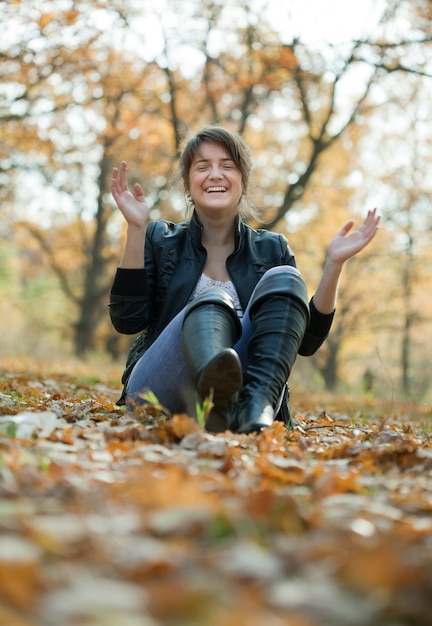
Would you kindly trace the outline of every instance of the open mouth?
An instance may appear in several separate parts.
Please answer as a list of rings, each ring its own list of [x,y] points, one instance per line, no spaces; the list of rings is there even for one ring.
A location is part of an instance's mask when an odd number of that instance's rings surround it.
[[[218,187],[214,186],[216,187],[211,187],[207,189],[206,188],[206,193],[223,193],[227,191],[227,190],[225,187],[217,186]]]

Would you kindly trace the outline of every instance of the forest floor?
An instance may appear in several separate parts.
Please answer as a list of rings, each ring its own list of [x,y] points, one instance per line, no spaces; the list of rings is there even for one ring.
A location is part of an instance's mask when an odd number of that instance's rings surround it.
[[[421,626],[432,624],[432,427],[430,407],[373,400],[293,394],[292,410],[296,428],[288,432],[279,422],[257,435],[209,434],[185,414],[168,419],[158,413],[134,417],[115,405],[119,390],[116,377],[96,369],[91,374],[60,365],[4,360],[0,360],[0,625],[5,626]]]

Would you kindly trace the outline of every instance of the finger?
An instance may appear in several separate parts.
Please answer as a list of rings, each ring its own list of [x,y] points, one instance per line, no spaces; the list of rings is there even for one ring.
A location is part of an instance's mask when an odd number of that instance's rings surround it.
[[[127,181],[127,163],[123,160],[121,163],[119,175],[120,187],[121,185],[122,190],[127,190],[128,186]]]
[[[339,232],[338,235],[341,236],[346,236],[352,228],[354,224],[354,221],[351,220],[345,224]]]
[[[118,177],[119,179],[119,173],[118,168],[113,168],[110,187],[113,195],[115,197],[117,196],[119,189],[119,182]]]
[[[366,224],[364,225],[369,225],[374,224],[375,219],[375,215],[374,211],[368,211],[368,213],[364,223]]]
[[[377,210],[375,207],[373,210],[369,210],[366,218],[365,221],[373,224],[376,225],[378,224],[380,220],[380,216],[377,215]]]
[[[133,187],[134,193],[135,196],[138,201],[144,202],[145,200],[144,192],[140,184],[139,183],[135,183]]]
[[[380,218],[381,217],[376,214],[377,209],[375,207],[375,209],[368,211],[368,214],[366,219],[365,220],[364,224],[368,232],[370,231],[374,232],[377,230],[379,222],[380,222]]]
[[[376,226],[378,227],[379,221],[380,223],[381,216],[377,215],[377,209],[374,209],[373,212],[373,220]]]
[[[364,225],[364,228],[363,228],[361,233],[363,241],[363,247],[367,245],[374,238],[378,231],[378,223],[374,221],[374,222],[368,225]]]

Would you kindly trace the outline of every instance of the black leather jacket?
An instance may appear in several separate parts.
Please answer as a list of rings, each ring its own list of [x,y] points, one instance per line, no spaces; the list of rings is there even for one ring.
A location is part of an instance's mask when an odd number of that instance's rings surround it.
[[[110,300],[110,316],[114,327],[119,333],[133,334],[140,333],[131,347],[121,382],[126,385],[134,365],[165,327],[188,302],[205,265],[206,251],[201,242],[202,226],[195,212],[190,220],[178,224],[160,220],[152,222],[147,228],[145,247],[145,269],[126,269],[118,268],[111,291]],[[281,265],[295,266],[295,259],[286,239],[283,235],[261,229],[255,230],[245,224],[238,218],[235,236],[235,250],[227,259],[226,268],[237,291],[243,310],[245,310],[253,290],[259,280],[268,269]],[[310,355],[316,352],[327,336],[333,319],[333,314],[323,315],[313,306],[313,298],[310,303],[311,319],[299,351],[303,355]],[[118,403],[124,403],[124,394]]]

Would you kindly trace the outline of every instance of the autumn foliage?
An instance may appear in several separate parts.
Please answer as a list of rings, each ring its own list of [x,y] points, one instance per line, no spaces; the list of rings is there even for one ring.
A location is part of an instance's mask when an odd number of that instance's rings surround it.
[[[75,354],[85,359],[96,350],[124,360],[130,345],[110,328],[107,312],[108,295],[122,245],[124,222],[109,193],[112,168],[126,159],[131,183],[139,182],[145,191],[152,219],[182,220],[185,197],[175,178],[178,154],[188,134],[215,122],[240,133],[251,147],[254,163],[255,205],[262,213],[262,223],[287,235],[310,291],[314,293],[328,241],[350,218],[358,222],[376,205],[381,215],[381,231],[370,250],[345,272],[338,312],[329,342],[312,363],[307,377],[330,390],[344,385],[359,390],[366,373],[381,398],[389,393],[430,400],[430,368],[425,367],[424,347],[432,344],[429,320],[432,304],[429,286],[431,270],[431,129],[428,103],[432,97],[430,2],[423,0],[364,3],[331,3],[334,16],[320,0],[311,3],[302,23],[294,5],[303,8],[307,3],[206,0],[157,2],[86,0],[80,2],[9,0],[0,3],[0,193],[1,209],[0,232],[0,312],[9,322],[8,333],[0,338],[2,354]],[[322,17],[330,24],[316,31]],[[267,6],[277,7],[279,20]]]
[[[167,419],[156,409],[135,417],[115,405],[117,390],[109,380],[4,366],[0,381],[0,623],[9,626],[146,625],[231,626],[307,626],[428,624],[432,609],[430,534],[432,529],[430,414],[418,405],[393,406],[380,403],[305,397],[299,394],[294,403],[295,430],[287,431],[279,422],[258,435],[208,434],[186,414]]]

